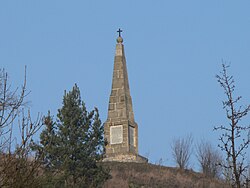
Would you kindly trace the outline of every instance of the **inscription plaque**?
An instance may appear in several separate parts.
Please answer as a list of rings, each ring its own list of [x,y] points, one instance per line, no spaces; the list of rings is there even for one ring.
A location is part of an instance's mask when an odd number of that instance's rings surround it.
[[[133,127],[129,126],[129,141],[130,145],[135,146],[135,138],[134,140],[135,136],[135,129]]]
[[[111,126],[110,129],[110,144],[119,144],[123,142],[123,129],[122,125],[118,125],[120,126]]]

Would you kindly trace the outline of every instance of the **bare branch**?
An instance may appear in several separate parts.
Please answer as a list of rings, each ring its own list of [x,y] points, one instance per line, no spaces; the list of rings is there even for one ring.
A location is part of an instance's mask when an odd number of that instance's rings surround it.
[[[191,135],[190,135],[185,138],[179,138],[174,140],[172,144],[172,154],[175,161],[179,168],[184,169],[188,168],[190,158],[192,151],[191,152],[192,147],[193,139]]]
[[[219,152],[214,149],[211,144],[207,142],[202,141],[197,145],[196,150],[196,156],[198,160],[202,171],[206,176],[215,178],[214,177],[218,178],[220,177],[222,173],[221,170],[221,166],[218,164],[222,164],[222,157],[219,153]]]
[[[250,131],[250,126],[245,126],[239,125],[239,122],[247,115],[250,110],[250,105],[243,109],[241,105],[237,110],[236,106],[242,97],[240,96],[234,98],[235,82],[232,76],[228,76],[227,70],[230,66],[223,64],[222,69],[221,75],[216,76],[218,82],[223,89],[226,95],[226,99],[223,103],[223,107],[226,111],[226,116],[229,121],[228,126],[223,126],[215,127],[214,130],[218,130],[223,131],[219,139],[223,145],[219,145],[220,149],[226,153],[227,159],[227,163],[219,164],[225,169],[230,169],[232,173],[230,178],[232,185],[238,188],[242,187],[241,186],[241,179],[247,169],[245,164],[246,152],[245,152],[248,147],[250,142],[250,137],[248,133],[247,138],[243,138],[243,132]]]

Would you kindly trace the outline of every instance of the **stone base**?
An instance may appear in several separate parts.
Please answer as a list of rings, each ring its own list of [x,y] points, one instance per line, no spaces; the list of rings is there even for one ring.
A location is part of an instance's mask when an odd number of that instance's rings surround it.
[[[108,157],[103,159],[102,161],[105,162],[128,162],[143,163],[147,163],[148,161],[148,159],[142,156],[138,155],[129,154],[125,154],[123,155],[117,155],[113,157]]]

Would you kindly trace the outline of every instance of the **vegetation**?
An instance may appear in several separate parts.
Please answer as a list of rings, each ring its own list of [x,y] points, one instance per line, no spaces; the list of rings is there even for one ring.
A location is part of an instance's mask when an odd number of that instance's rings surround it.
[[[177,168],[165,167],[166,166],[155,165],[147,163],[129,163],[109,162],[102,165],[109,167],[111,170],[112,179],[110,179],[104,183],[104,188],[118,188],[116,187],[125,188],[143,188],[141,187],[148,188],[190,188],[188,187],[197,188],[229,188],[229,185],[223,182],[216,179],[210,178],[201,173],[197,173],[191,170],[185,170]]]
[[[9,84],[8,75],[3,68],[0,71],[0,187],[35,187],[39,185],[38,176],[39,172],[40,164],[37,159],[33,157],[31,152],[30,145],[31,140],[35,133],[39,130],[41,126],[40,117],[37,117],[36,121],[32,121],[31,117],[30,112],[27,108],[27,104],[25,101],[25,99],[28,94],[26,90],[26,73],[25,75],[23,84],[20,90],[11,88],[11,84]],[[13,129],[20,129],[20,134],[18,138],[13,135]]]
[[[188,136],[184,138],[179,138],[174,140],[172,144],[172,152],[173,158],[175,162],[180,169],[187,169],[189,165],[191,153],[192,153],[192,147],[193,139],[191,135]]]
[[[229,176],[230,181],[233,187],[241,188],[242,184],[242,178],[245,176],[248,166],[246,163],[246,149],[248,148],[250,141],[250,125],[246,126],[242,125],[242,119],[247,115],[250,110],[250,104],[245,107],[237,105],[242,97],[234,97],[235,83],[233,76],[228,75],[227,70],[230,67],[223,64],[223,66],[221,74],[216,76],[220,85],[223,89],[226,96],[226,98],[223,102],[223,107],[226,111],[226,116],[229,122],[227,126],[223,125],[219,126],[214,129],[222,131],[222,133],[219,139],[221,142],[218,147],[225,153],[226,157],[226,163],[220,163],[220,167],[221,166],[228,172],[231,177]]]
[[[223,159],[219,152],[213,148],[211,144],[208,142],[201,141],[197,146],[196,150],[197,150],[196,154],[199,164],[201,168],[202,173],[204,173],[207,177],[218,178],[218,179],[221,178],[222,173],[221,168],[218,164],[222,163]]]
[[[25,99],[29,93],[26,88],[26,70],[23,84],[20,88],[12,89],[9,84],[8,75],[2,68],[0,71],[0,187],[100,187],[106,179],[110,177],[108,171],[96,163],[103,158],[104,148],[103,127],[100,120],[97,108],[88,113],[83,102],[81,101],[79,88],[75,85],[72,91],[65,93],[63,100],[63,107],[58,110],[58,120],[54,122],[50,112],[46,117],[42,118],[38,115],[35,121],[32,120],[28,104]],[[41,135],[41,140],[40,144],[34,144],[33,137],[42,126],[46,126]],[[20,130],[20,134],[14,133],[14,130]]]
[[[250,109],[250,105],[244,107],[239,105],[240,97],[234,97],[235,86],[233,77],[228,75],[227,70],[229,66],[224,65],[221,74],[217,76],[218,81],[225,93],[226,99],[223,103],[223,107],[226,111],[226,116],[229,122],[228,125],[222,125],[214,129],[223,132],[219,138],[220,142],[219,147],[224,154],[225,158],[208,142],[200,142],[196,148],[196,156],[201,168],[201,173],[196,173],[189,169],[190,159],[192,152],[193,139],[191,135],[184,138],[175,139],[171,145],[173,158],[178,168],[169,168],[161,166],[162,160],[159,161],[159,165],[128,163],[106,163],[100,162],[105,154],[105,148],[104,131],[97,108],[89,112],[87,110],[85,104],[81,99],[80,90],[76,84],[71,91],[65,93],[63,97],[62,107],[58,110],[57,118],[55,118],[48,112],[47,116],[41,118],[39,114],[33,122],[26,98],[29,93],[26,88],[26,69],[23,85],[19,88],[12,89],[9,84],[8,75],[2,68],[0,71],[0,187],[97,187],[191,187],[228,187],[228,184],[222,183],[219,179],[223,179],[230,183],[233,188],[249,187],[250,173],[250,167],[246,152],[249,146],[250,140],[250,126],[246,126],[242,125],[242,119],[247,116]],[[40,135],[40,141],[37,143],[33,141],[34,136],[43,125],[44,129]],[[18,129],[21,131],[19,135],[13,132]],[[107,170],[111,167],[111,171]]]
[[[97,108],[89,112],[87,112],[84,102],[81,100],[79,88],[75,85],[72,90],[64,95],[62,108],[58,110],[57,121],[53,123],[53,119],[50,114],[43,120],[46,127],[41,134],[40,139],[40,145],[34,145],[33,147],[36,152],[37,150],[38,157],[46,168],[45,175],[47,174],[50,181],[45,178],[47,183],[43,186],[70,187],[98,187],[102,185],[105,180],[109,178],[109,174],[99,165],[96,162],[102,159],[104,152],[103,126],[100,120]],[[50,177],[55,177],[54,179]]]

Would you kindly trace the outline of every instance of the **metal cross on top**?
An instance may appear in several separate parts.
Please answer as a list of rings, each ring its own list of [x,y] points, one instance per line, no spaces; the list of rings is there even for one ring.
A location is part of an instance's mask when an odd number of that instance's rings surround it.
[[[119,33],[119,37],[121,37],[121,33],[122,31],[119,27],[119,30],[117,32]]]

